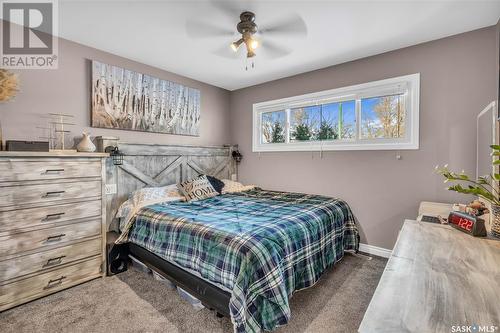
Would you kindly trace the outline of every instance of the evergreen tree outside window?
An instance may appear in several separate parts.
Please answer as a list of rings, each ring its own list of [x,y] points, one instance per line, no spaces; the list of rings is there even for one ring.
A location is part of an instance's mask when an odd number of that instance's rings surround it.
[[[322,120],[319,131],[318,138],[320,140],[329,140],[338,139],[338,132],[334,130],[333,126],[327,122],[323,120]]]
[[[273,125],[272,124],[271,135],[271,142],[274,143],[280,143],[285,142],[285,135],[284,128],[279,121],[275,121]]]
[[[320,140],[344,140],[353,139],[355,136],[356,125],[355,104],[356,104],[354,100],[322,104],[322,126],[324,129],[324,135],[331,128],[332,136],[322,135]]]
[[[295,108],[290,110],[290,141],[304,141],[317,140],[321,121],[321,106],[309,106],[307,107],[299,108]]]
[[[262,127],[261,131],[262,135],[262,143],[284,143],[286,138],[285,129],[285,111],[276,111],[274,112],[268,112],[262,114]]]

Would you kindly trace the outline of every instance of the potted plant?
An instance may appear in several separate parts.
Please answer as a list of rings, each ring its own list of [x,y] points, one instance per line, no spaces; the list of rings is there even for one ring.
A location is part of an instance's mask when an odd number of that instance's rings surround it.
[[[488,175],[480,176],[476,179],[470,177],[463,171],[459,173],[454,172],[448,169],[448,164],[442,167],[436,166],[436,172],[445,178],[444,183],[453,182],[447,189],[451,191],[478,196],[491,204],[492,221],[491,226],[491,232],[496,237],[500,237],[500,197],[499,190],[497,185],[500,180],[500,173],[495,173]],[[500,165],[500,161],[498,158],[500,155],[500,145],[491,145],[492,151],[491,155],[496,157],[492,161],[493,166]]]

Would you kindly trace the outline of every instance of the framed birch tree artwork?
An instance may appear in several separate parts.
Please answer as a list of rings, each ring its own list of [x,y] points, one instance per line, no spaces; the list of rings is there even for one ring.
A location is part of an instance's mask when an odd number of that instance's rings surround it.
[[[183,135],[199,136],[200,112],[200,91],[183,85],[96,61],[92,61],[92,127],[120,129]]]

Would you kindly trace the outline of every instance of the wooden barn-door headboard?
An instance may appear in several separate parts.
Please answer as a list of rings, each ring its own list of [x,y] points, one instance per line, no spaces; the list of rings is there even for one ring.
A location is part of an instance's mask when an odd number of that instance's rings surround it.
[[[120,142],[116,138],[97,137],[97,150],[102,151],[109,146],[117,146],[124,156],[122,165],[114,165],[112,159],[108,158],[106,162],[106,184],[116,184],[116,193],[106,195],[107,221],[108,230],[117,230],[117,225],[114,217],[118,208],[128,197],[130,193],[143,187],[165,186],[194,178],[201,174],[211,175],[223,179],[233,179],[237,173],[236,164],[232,157],[232,152],[235,146],[192,146],[170,145],[137,144]]]

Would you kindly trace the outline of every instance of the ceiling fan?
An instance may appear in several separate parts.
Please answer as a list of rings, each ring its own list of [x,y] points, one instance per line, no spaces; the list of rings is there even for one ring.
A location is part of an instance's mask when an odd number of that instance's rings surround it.
[[[249,11],[245,11],[240,14],[240,22],[236,25],[237,31],[243,36],[236,41],[235,41],[230,44],[231,49],[235,52],[237,52],[239,47],[243,44],[245,44],[247,52],[247,59],[256,56],[255,51],[259,45],[258,40],[254,36],[257,31],[257,26],[255,22],[255,14]]]
[[[243,10],[239,7],[238,2],[214,1],[210,1],[214,6],[225,14],[234,22],[239,14],[239,21],[236,25],[236,30],[223,26],[217,21],[209,21],[189,20],[186,25],[186,29],[189,36],[193,38],[210,38],[225,37],[227,42],[220,42],[222,46],[212,52],[217,55],[228,58],[236,58],[242,54],[238,51],[244,48],[246,59],[252,59],[258,54],[262,53],[265,57],[273,59],[279,58],[287,55],[292,52],[290,46],[290,38],[304,38],[307,34],[307,28],[303,19],[299,16],[295,14],[275,19],[272,22],[258,26],[256,22],[256,16],[253,11],[247,10]]]

